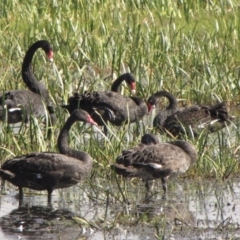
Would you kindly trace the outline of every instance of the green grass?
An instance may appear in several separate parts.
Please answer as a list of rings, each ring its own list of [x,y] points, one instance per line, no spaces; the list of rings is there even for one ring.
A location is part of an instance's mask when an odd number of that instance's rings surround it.
[[[26,50],[35,40],[46,39],[52,43],[54,50],[54,64],[47,63],[43,51],[38,51],[34,59],[34,71],[37,77],[47,85],[54,103],[58,106],[56,110],[58,119],[51,139],[47,139],[47,134],[39,120],[33,118],[29,126],[22,125],[20,132],[16,134],[5,124],[1,123],[0,142],[1,163],[14,156],[34,151],[57,151],[56,142],[59,131],[68,115],[59,106],[66,102],[73,91],[96,90],[110,89],[111,81],[121,73],[129,71],[135,74],[138,80],[138,95],[144,99],[159,90],[168,90],[182,100],[184,105],[197,104],[211,104],[221,101],[227,101],[232,108],[239,103],[240,81],[240,61],[239,57],[240,41],[240,6],[238,0],[206,1],[193,1],[189,0],[175,1],[156,0],[136,1],[132,0],[66,1],[26,1],[3,0],[0,5],[0,91],[26,88],[21,78],[21,64]],[[101,134],[96,135],[91,128],[77,124],[72,128],[69,143],[72,148],[88,151],[95,161],[91,177],[92,191],[90,198],[106,200],[110,198],[123,203],[128,199],[127,188],[135,188],[139,181],[133,180],[126,184],[121,178],[115,176],[110,167],[122,150],[137,144],[144,132],[152,132],[152,125],[140,122],[130,127],[127,125],[117,129],[110,125],[111,136],[105,140]],[[210,136],[202,135],[198,140],[191,140],[198,150],[199,154],[198,162],[184,175],[193,178],[212,178],[227,179],[239,173],[239,130],[230,126],[230,136],[227,130]],[[159,223],[166,224],[164,219],[157,218],[151,222],[156,231],[156,237],[163,240],[164,229],[159,229]],[[123,87],[123,94],[128,95],[128,89]],[[116,218],[116,222],[125,217],[121,215]],[[105,189],[104,184],[109,184],[109,189]],[[144,216],[139,218],[139,222],[144,221]],[[163,136],[162,141],[170,140]]]

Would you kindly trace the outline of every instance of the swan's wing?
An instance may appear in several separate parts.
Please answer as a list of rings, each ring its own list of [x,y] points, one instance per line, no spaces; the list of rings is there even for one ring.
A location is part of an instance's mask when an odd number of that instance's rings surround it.
[[[30,153],[32,154],[25,155],[8,160],[3,164],[2,169],[10,172],[16,176],[20,179],[24,179],[24,181],[31,181],[40,182],[44,180],[55,181],[61,181],[69,179],[74,179],[77,181],[81,180],[82,176],[84,173],[84,164],[79,160],[61,154],[55,153]]]
[[[171,144],[165,143],[160,143],[162,144],[146,145],[143,147],[135,147],[128,150],[126,150],[118,157],[116,161],[118,164],[122,164],[126,166],[142,166],[146,165],[156,169],[162,169],[171,167],[177,163],[179,161],[186,160],[184,159],[189,159],[189,156],[183,150],[178,147]]]
[[[166,130],[170,132],[174,135],[178,135],[180,133],[185,133],[185,131],[193,131],[194,135],[199,130],[200,130],[211,123],[212,119],[208,108],[196,106],[192,106],[185,109],[181,111],[178,111],[167,118],[163,126]]]

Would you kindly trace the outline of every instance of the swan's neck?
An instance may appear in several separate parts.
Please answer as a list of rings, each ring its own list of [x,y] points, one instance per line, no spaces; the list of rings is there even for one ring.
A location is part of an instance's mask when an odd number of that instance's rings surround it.
[[[133,96],[129,97],[135,102],[137,106],[140,106],[142,104],[146,105],[146,108],[147,106],[145,102],[145,101],[138,97]]]
[[[191,144],[185,141],[181,140],[176,140],[178,141],[174,141],[170,142],[170,143],[175,145],[182,149],[184,151],[190,156],[191,160],[191,164],[195,163],[197,159],[198,155],[197,156],[197,152],[194,146]]]
[[[39,83],[33,73],[32,66],[32,60],[35,53],[37,49],[41,47],[41,41],[38,41],[29,48],[24,58],[22,66],[22,76],[23,80],[28,88],[33,92],[39,94],[45,99],[47,100],[49,97],[48,92],[44,85],[44,84]]]
[[[75,121],[73,118],[69,117],[62,129],[59,135],[58,140],[58,148],[61,154],[63,154],[80,160],[84,162],[85,162],[91,159],[90,155],[87,153],[83,151],[81,151],[75,150],[70,148],[68,144],[69,132],[71,127],[74,123]]]
[[[115,92],[120,93],[120,87],[121,83],[126,79],[124,77],[126,76],[122,75],[118,77],[113,83],[111,87],[111,91]]]
[[[177,110],[177,98],[176,100],[175,96],[168,92],[164,91],[159,91],[161,92],[156,92],[158,93],[154,94],[156,98],[165,97],[168,99],[169,103],[169,104],[166,109],[167,111],[174,112]]]

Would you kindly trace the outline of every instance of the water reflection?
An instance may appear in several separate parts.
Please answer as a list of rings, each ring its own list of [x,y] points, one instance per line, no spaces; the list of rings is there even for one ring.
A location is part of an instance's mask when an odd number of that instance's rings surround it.
[[[76,226],[72,226],[73,224],[72,216],[74,216],[74,213],[66,209],[59,209],[51,211],[45,207],[39,206],[34,206],[30,207],[26,206],[24,207],[20,207],[14,210],[9,214],[1,218],[1,228],[4,233],[6,233],[3,239],[7,239],[7,237],[15,235],[19,238],[23,236],[28,237],[25,239],[37,239],[38,237],[44,239],[54,239],[57,235],[61,234],[62,238],[66,240],[65,236],[71,237],[73,239],[79,236],[81,232]]]
[[[0,197],[0,239],[89,239],[93,240],[110,239],[132,240],[153,239],[159,238],[164,236],[165,239],[197,239],[216,238],[229,239],[232,235],[236,238],[240,237],[240,180],[236,179],[235,181],[225,182],[216,181],[194,182],[185,181],[176,183],[169,181],[169,195],[167,200],[161,199],[161,184],[156,184],[154,190],[160,192],[154,195],[148,203],[144,202],[145,190],[144,186],[139,182],[138,186],[127,185],[127,193],[128,201],[132,204],[124,204],[121,198],[116,194],[109,195],[109,191],[118,191],[117,187],[102,191],[99,195],[94,195],[99,189],[93,189],[95,186],[86,185],[81,187],[77,186],[67,189],[56,191],[53,197],[53,209],[47,208],[47,199],[45,194],[36,196],[36,192],[25,194],[25,199],[22,207],[18,207],[18,202],[13,193],[9,193]]]

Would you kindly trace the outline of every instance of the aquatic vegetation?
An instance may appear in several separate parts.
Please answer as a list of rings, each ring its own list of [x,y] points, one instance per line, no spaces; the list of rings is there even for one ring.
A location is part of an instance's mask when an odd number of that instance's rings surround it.
[[[59,106],[65,104],[74,91],[82,94],[86,90],[109,90],[113,80],[123,72],[132,72],[137,78],[137,96],[146,100],[154,93],[160,90],[170,91],[178,98],[179,106],[187,106],[197,104],[213,104],[224,101],[229,105],[231,115],[237,115],[233,125],[217,133],[210,135],[200,134],[200,138],[188,139],[198,150],[199,160],[181,177],[194,179],[207,178],[228,179],[239,173],[239,151],[240,134],[238,129],[239,113],[237,108],[240,98],[239,63],[240,35],[240,9],[238,0],[215,1],[187,0],[178,1],[150,0],[142,1],[130,0],[112,1],[108,0],[84,1],[51,1],[25,1],[3,0],[0,4],[0,90],[25,89],[21,76],[21,66],[24,55],[29,45],[40,39],[46,39],[52,43],[54,52],[54,63],[48,65],[43,52],[37,52],[34,61],[34,72],[39,80],[43,81],[49,91],[51,100],[56,106],[57,123],[52,127],[53,133],[48,140],[48,134],[40,120],[32,117],[28,127],[21,123],[19,130],[1,122],[0,143],[1,164],[7,159],[30,152],[57,151],[56,146],[57,137],[61,127],[69,114]],[[93,200],[99,198],[105,201],[107,195],[119,203],[127,203],[129,199],[128,188],[137,189],[142,182],[134,178],[128,183],[117,177],[110,167],[123,149],[127,149],[137,144],[145,132],[153,133],[152,123],[155,114],[144,116],[144,120],[132,125],[128,124],[119,128],[108,125],[109,135],[107,139],[100,130],[95,132],[79,123],[71,131],[69,145],[76,150],[80,146],[94,158],[94,166],[91,176],[92,193],[88,196]],[[163,228],[156,228],[162,220],[155,219],[156,235],[160,239],[164,235]],[[131,94],[126,86],[121,92],[127,97]],[[86,133],[84,139],[79,139],[79,134],[82,130]],[[160,137],[163,141],[172,140],[164,135]],[[116,216],[116,223],[121,217]],[[107,183],[108,189],[102,183]]]

